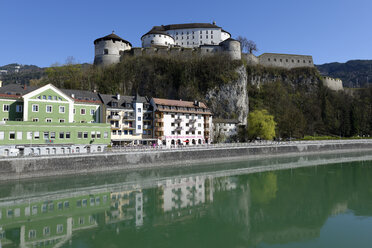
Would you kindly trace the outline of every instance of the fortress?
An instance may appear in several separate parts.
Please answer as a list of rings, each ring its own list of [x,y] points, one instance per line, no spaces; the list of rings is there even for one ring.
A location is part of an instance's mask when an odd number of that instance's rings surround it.
[[[206,56],[217,53],[226,55],[233,60],[239,60],[243,59],[250,65],[261,65],[267,67],[276,67],[288,69],[303,67],[314,67],[313,58],[309,55],[282,54],[272,53],[264,53],[257,57],[257,55],[242,53],[240,42],[231,38],[231,34],[214,23],[192,23],[155,26],[141,37],[141,47],[133,47],[129,41],[123,39],[112,32],[112,34],[94,40],[95,52],[94,64],[106,66],[120,62],[122,56],[162,55],[173,56],[191,56],[195,55],[202,56]],[[342,90],[342,80],[325,77],[323,80],[324,85],[333,90]]]

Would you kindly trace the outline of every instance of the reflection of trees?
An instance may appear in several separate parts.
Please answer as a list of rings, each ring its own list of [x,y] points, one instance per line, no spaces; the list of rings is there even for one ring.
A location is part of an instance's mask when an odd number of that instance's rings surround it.
[[[252,200],[255,202],[262,204],[267,204],[273,199],[276,197],[277,187],[277,175],[273,172],[270,172],[266,173],[259,174],[258,173],[259,177],[253,177],[251,181],[250,179],[250,183],[252,190]]]

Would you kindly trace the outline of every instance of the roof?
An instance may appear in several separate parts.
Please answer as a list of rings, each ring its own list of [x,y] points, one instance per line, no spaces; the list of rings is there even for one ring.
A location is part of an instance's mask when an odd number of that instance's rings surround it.
[[[217,118],[213,119],[213,122],[216,123],[222,123],[235,124],[239,124],[240,122],[236,119],[218,119]]]
[[[73,99],[77,102],[94,103],[101,103],[98,93],[94,92],[81,90],[67,89],[61,89],[61,91]]]
[[[120,95],[120,97],[121,98],[117,99],[117,95],[99,94],[99,96],[103,104],[108,107],[112,107],[118,109],[126,109],[130,108],[131,109],[133,107],[128,107],[127,108],[126,103],[130,103],[130,104],[134,102],[145,103],[149,103],[149,101],[147,97],[139,96],[140,95],[132,96],[128,96]],[[117,106],[113,106],[113,103],[117,103]],[[148,107],[151,108],[151,106]]]
[[[1,87],[0,88],[0,97],[11,98],[20,98],[24,95],[37,89],[41,87],[42,86],[26,86],[18,84],[9,84]]]
[[[189,101],[177,100],[165,99],[157,98],[153,98],[155,104],[169,106],[186,107],[196,108],[200,108],[207,109],[207,106],[202,102],[197,102],[201,104],[198,106],[195,105],[195,102]]]
[[[302,56],[313,57],[310,55],[305,55],[293,54],[289,54],[273,53],[264,53],[258,56],[259,57],[266,55],[270,55],[283,56]]]
[[[113,32],[112,33],[106,36],[99,38],[94,41],[94,45],[95,44],[100,41],[105,40],[123,41],[125,43],[129,44],[131,46],[133,45],[128,41],[123,39],[117,35]]]
[[[173,24],[167,25],[155,26],[148,32],[141,37],[141,38],[146,35],[151,34],[160,34],[169,35],[165,32],[169,30],[183,29],[202,28],[222,28],[214,24],[208,23],[186,23],[184,24]],[[231,35],[230,33],[224,30],[223,31],[230,34],[231,37]]]

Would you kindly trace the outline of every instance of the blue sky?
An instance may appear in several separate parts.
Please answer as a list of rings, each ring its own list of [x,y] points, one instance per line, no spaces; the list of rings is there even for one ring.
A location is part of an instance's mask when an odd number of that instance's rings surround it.
[[[67,57],[72,56],[80,63],[92,63],[94,55],[94,39],[107,35],[113,30],[120,36],[129,41],[135,46],[140,46],[140,37],[155,25],[194,22],[215,22],[232,34],[233,38],[241,35],[255,41],[259,49],[258,55],[265,52],[288,53],[312,55],[316,64],[331,62],[343,62],[353,59],[372,59],[372,0],[264,0],[196,1],[192,0],[180,1],[159,1],[87,0],[0,0],[0,21],[1,25],[0,42],[0,66],[11,63],[32,64],[45,67],[57,62],[64,63]]]

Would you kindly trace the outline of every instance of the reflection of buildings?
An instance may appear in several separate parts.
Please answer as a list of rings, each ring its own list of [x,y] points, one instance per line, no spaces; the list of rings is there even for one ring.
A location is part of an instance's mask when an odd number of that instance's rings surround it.
[[[143,194],[141,190],[135,191],[129,191],[115,192],[110,194],[111,198],[111,207],[110,211],[106,211],[105,218],[107,223],[113,223],[121,221],[128,221],[135,220],[135,225],[140,227],[143,223]]]
[[[104,193],[100,194],[76,196],[77,197],[69,197],[67,194],[59,199],[55,200],[46,200],[38,202],[30,202],[21,204],[11,205],[4,204],[0,205],[0,242],[4,245],[17,245],[21,247],[33,247],[37,246],[56,247],[60,246],[70,239],[73,232],[84,229],[96,227],[97,225],[96,214],[109,206],[108,194]]]
[[[163,204],[163,208],[164,212],[190,207],[191,207],[205,203],[207,199],[207,201],[213,201],[213,191],[209,186],[207,192],[206,187],[206,179],[211,180],[204,176],[192,176],[194,177],[179,178],[169,179],[162,182],[158,185],[163,188],[163,197],[164,201]]]

